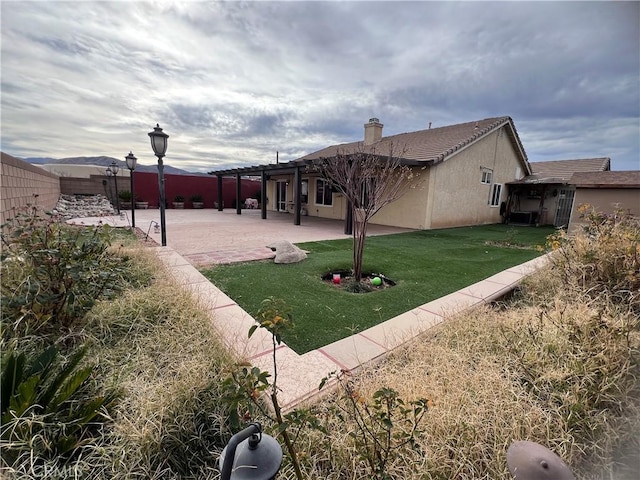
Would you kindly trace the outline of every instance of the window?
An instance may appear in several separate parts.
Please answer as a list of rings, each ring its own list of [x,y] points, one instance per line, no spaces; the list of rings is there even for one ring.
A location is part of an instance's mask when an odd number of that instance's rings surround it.
[[[323,179],[316,179],[316,205],[332,206],[332,193],[331,184],[327,181]]]
[[[308,203],[308,186],[309,184],[307,179],[303,179],[301,182],[301,203]]]
[[[486,184],[491,184],[492,182],[492,169],[482,168],[482,170],[481,183]]]
[[[499,206],[501,197],[502,184],[495,183],[492,187],[490,203],[491,207],[495,207]]]

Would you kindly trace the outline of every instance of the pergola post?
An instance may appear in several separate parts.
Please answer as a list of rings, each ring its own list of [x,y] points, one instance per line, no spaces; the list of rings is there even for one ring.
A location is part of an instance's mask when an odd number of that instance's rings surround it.
[[[217,195],[218,211],[223,211],[223,176],[221,175],[217,175],[217,183],[218,187],[217,191]]]
[[[266,220],[267,216],[267,178],[265,170],[261,170],[261,218]]]
[[[242,207],[240,198],[241,196],[241,178],[240,173],[236,173],[236,211],[237,215],[241,215],[241,213]]]
[[[302,183],[301,178],[300,167],[296,166],[294,173],[294,209],[295,207],[294,216],[294,225],[300,225],[301,221],[301,189]]]

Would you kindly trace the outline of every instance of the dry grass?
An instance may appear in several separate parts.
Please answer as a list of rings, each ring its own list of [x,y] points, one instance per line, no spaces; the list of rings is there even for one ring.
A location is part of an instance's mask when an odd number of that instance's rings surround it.
[[[629,455],[640,451],[637,433],[640,429],[640,346],[638,262],[640,228],[636,223],[603,223],[577,239],[555,238],[562,251],[552,266],[529,279],[515,298],[502,305],[480,308],[450,320],[349,380],[361,401],[368,402],[381,387],[393,387],[405,401],[428,398],[430,407],[420,427],[419,451],[399,447],[385,469],[389,479],[512,479],[506,468],[505,452],[512,441],[524,439],[543,443],[564,458],[581,480],[635,478],[633,468],[617,468],[617,459],[629,464]],[[234,362],[223,350],[207,315],[185,294],[177,294],[175,286],[152,253],[126,243],[116,248],[130,260],[134,278],[153,279],[150,285],[140,282],[114,300],[95,304],[79,337],[91,343],[102,382],[122,388],[123,398],[100,442],[89,445],[68,469],[43,476],[24,470],[6,478],[69,478],[77,472],[80,478],[215,479],[215,462],[230,433],[227,429],[228,412],[219,387]],[[350,415],[336,416],[348,403],[343,396],[332,395],[315,406],[327,433],[304,427],[294,441],[307,479],[353,480],[371,477],[361,451],[355,447],[352,435],[358,431]],[[278,479],[294,479],[290,463],[286,460]]]
[[[432,405],[422,427],[421,452],[400,451],[387,470],[390,479],[511,479],[506,466],[506,451],[511,442],[524,439],[544,444],[566,460],[580,479],[634,478],[640,465],[640,440],[636,432],[640,431],[640,337],[637,257],[640,229],[635,221],[584,233],[576,239],[562,238],[567,246],[551,267],[530,278],[519,294],[504,305],[476,309],[446,322],[380,363],[368,367],[353,379],[359,393],[370,403],[373,393],[385,385],[394,387],[406,401],[426,397]],[[315,431],[300,448],[307,452],[306,464],[309,478],[365,478],[367,473],[349,434],[358,431],[352,419],[345,421],[329,416],[330,441]],[[341,400],[338,396],[322,403],[325,411]],[[612,264],[626,266],[623,275]],[[581,275],[571,275],[576,271],[589,272]]]
[[[87,360],[97,363],[95,374],[96,390],[115,385],[123,394],[101,438],[87,444],[72,461],[44,463],[39,459],[3,469],[2,474],[7,478],[55,478],[128,479],[133,478],[156,479],[216,478],[215,461],[230,435],[225,428],[227,413],[218,387],[233,362],[219,342],[208,317],[187,294],[177,294],[175,285],[152,252],[125,241],[112,246],[112,253],[126,258],[129,265],[130,281],[139,278],[153,279],[145,285],[136,281],[130,282],[135,286],[112,300],[98,302],[86,317],[84,330],[73,333],[73,341],[87,343],[91,346]]]
[[[470,312],[448,322],[379,364],[369,367],[354,379],[360,394],[368,399],[382,386],[393,386],[406,401],[423,397],[430,399],[431,407],[422,428],[421,452],[401,451],[387,470],[392,479],[512,479],[506,468],[506,451],[511,442],[525,439],[546,445],[566,460],[583,479],[610,478],[617,449],[626,444],[632,453],[638,449],[636,432],[640,429],[640,406],[636,401],[640,390],[636,379],[637,367],[630,364],[628,355],[619,354],[617,363],[614,358],[620,346],[613,347],[614,355],[602,355],[600,364],[583,373],[581,379],[570,361],[557,365],[545,364],[549,357],[538,351],[566,341],[566,336],[558,336],[558,320],[585,318],[585,304],[558,304],[540,323],[540,309],[533,306],[499,311],[487,307]],[[367,476],[364,463],[359,461],[349,433],[357,431],[354,424],[328,416],[329,442],[315,431],[300,448],[308,453],[306,464],[310,478],[363,478]],[[531,388],[526,384],[520,355],[536,356],[532,363],[548,370],[534,380],[555,387],[556,396]],[[515,331],[522,342],[528,335],[528,328],[540,328],[550,341],[537,344],[512,344]],[[601,383],[590,384],[590,377],[600,368],[608,368],[601,380],[611,387],[609,392],[603,391]],[[631,347],[637,351],[640,344],[636,330]],[[583,405],[583,416],[576,419],[576,405]],[[567,382],[565,388],[558,387],[554,380]],[[325,401],[325,409],[337,400]],[[611,397],[597,399],[598,394]],[[624,321],[617,317],[611,321]],[[329,444],[332,457],[329,461]]]
[[[116,463],[116,473],[109,478],[188,478],[192,475],[205,475],[205,470],[215,464],[210,449],[221,449],[228,437],[224,427],[226,412],[220,402],[217,388],[231,360],[217,341],[217,335],[207,316],[188,295],[176,295],[176,289],[163,270],[157,266],[156,280],[152,288],[129,292],[115,301],[101,304],[92,313],[92,327],[96,340],[109,348],[99,349],[100,364],[105,375],[117,380],[125,394],[115,414],[112,432],[108,432],[108,443],[113,456],[110,461]],[[147,258],[146,262],[157,265],[157,259]]]

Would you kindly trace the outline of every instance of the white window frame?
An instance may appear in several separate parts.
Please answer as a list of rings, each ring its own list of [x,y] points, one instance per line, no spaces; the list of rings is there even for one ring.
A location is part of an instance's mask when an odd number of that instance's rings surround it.
[[[324,179],[320,178],[316,178],[315,205],[329,207],[333,206],[333,195],[332,188],[330,182]],[[322,202],[319,204],[318,199],[320,188],[320,184],[322,184]],[[328,191],[328,196],[326,195]],[[328,201],[330,203],[325,203]]]
[[[486,168],[482,168],[481,179],[481,183],[484,184],[491,185],[492,183],[493,171],[490,169]]]
[[[502,190],[503,185],[499,183],[494,183],[491,188],[490,205],[493,208],[498,207],[500,206]]]

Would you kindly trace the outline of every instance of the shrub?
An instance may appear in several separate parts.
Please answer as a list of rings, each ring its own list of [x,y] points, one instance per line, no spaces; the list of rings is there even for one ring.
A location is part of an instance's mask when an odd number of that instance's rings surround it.
[[[184,202],[185,198],[183,195],[176,195],[174,198],[174,202],[178,202],[179,203]]]
[[[2,308],[1,317],[4,335],[20,336],[35,333],[43,329],[60,328],[67,329],[84,316],[98,299],[112,297],[122,286],[121,278],[124,272],[121,258],[107,253],[111,237],[110,226],[86,227],[73,227],[60,222],[54,217],[45,215],[36,207],[30,207],[2,226],[1,238],[3,243],[1,273]]]
[[[595,301],[585,296],[582,301],[575,301],[568,304],[559,302],[551,308],[541,310],[538,318],[529,318],[526,323],[516,329],[510,328],[505,330],[505,347],[517,364],[518,380],[524,388],[561,417],[566,433],[594,454],[603,448],[602,441],[613,437],[610,427],[622,418],[632,398],[640,394],[640,387],[636,378],[639,372],[638,337],[640,323],[636,315],[628,309],[617,306],[604,296]]]
[[[561,231],[550,237],[548,243],[557,252],[553,259],[554,268],[566,285],[579,287],[594,298],[604,291],[622,303],[629,303],[640,315],[640,220],[620,211],[610,215],[601,214],[588,205],[582,205],[580,209],[581,218],[587,222],[573,237]]]
[[[192,202],[196,202],[201,203],[203,200],[203,196],[200,194],[195,194],[190,197],[190,201]]]
[[[117,396],[115,390],[95,398],[86,392],[94,367],[79,365],[87,350],[81,347],[64,363],[54,345],[37,354],[27,354],[10,348],[2,354],[1,434],[3,467],[16,467],[22,463],[37,465],[44,459],[65,459],[72,456],[85,444],[98,434],[101,424],[107,420],[107,409],[113,406]]]
[[[127,190],[121,190],[118,195],[120,199],[121,200],[125,202],[130,202],[132,199],[132,195],[131,191]]]

